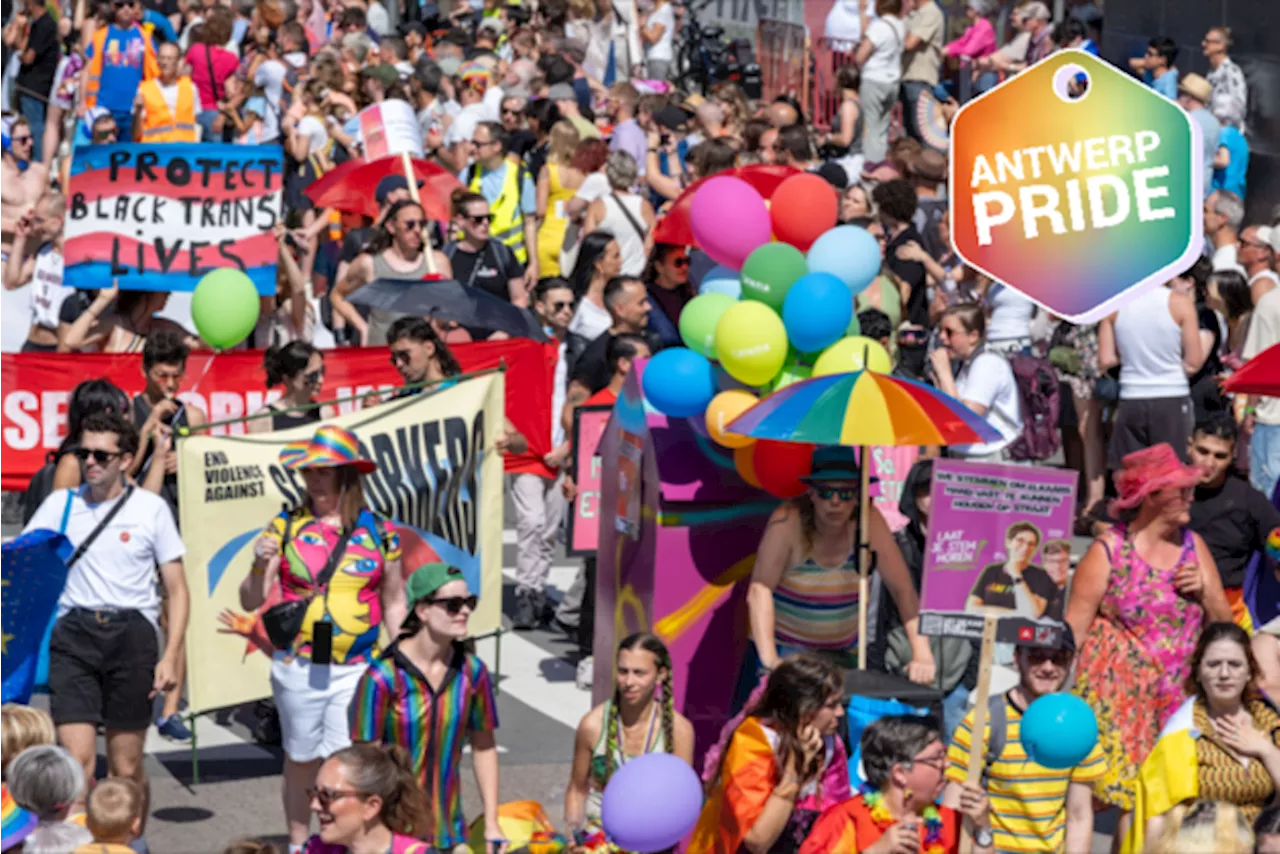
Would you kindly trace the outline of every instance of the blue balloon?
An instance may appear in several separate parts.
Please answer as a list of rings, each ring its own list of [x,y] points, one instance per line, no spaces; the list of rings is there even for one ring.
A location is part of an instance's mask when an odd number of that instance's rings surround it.
[[[671,753],[650,753],[630,759],[613,773],[604,790],[601,803],[601,823],[608,839],[621,849],[642,854],[664,851],[678,844],[695,826],[704,802],[700,778],[685,761]]]
[[[830,273],[838,278],[856,295],[868,286],[880,272],[882,259],[878,244],[874,236],[861,227],[844,225],[835,227],[822,235],[811,246],[807,258],[809,271]]]
[[[742,287],[739,273],[727,267],[719,265],[707,272],[702,281],[699,288],[699,294],[714,293],[725,294],[740,300]]]
[[[834,275],[820,272],[807,274],[796,281],[786,295],[783,306],[782,317],[791,344],[798,352],[811,353],[823,350],[844,336],[852,318],[854,297],[843,281]]]
[[[666,415],[675,418],[688,418],[702,413],[716,392],[715,374],[711,361],[686,347],[667,348],[656,354],[648,363],[642,376],[642,388],[645,397],[654,408]]]
[[[1090,706],[1077,696],[1067,693],[1055,693],[1042,696],[1030,704],[1021,720],[1020,735],[1025,752],[1030,760],[1044,767],[1057,770],[1074,768],[1083,762],[1098,742],[1098,727],[1095,715]]]

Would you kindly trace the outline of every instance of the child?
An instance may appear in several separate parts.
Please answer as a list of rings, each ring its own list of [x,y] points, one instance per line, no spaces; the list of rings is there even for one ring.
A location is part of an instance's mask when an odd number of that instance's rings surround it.
[[[142,819],[141,810],[142,800],[140,788],[130,779],[115,777],[106,779],[94,787],[87,800],[87,827],[93,835],[94,842],[82,845],[75,849],[74,854],[133,854],[128,844],[141,833]]]
[[[2,768],[6,771],[10,761],[28,747],[40,745],[56,745],[55,728],[49,715],[42,710],[14,703],[7,703],[0,707],[0,754],[3,764]],[[5,772],[0,769],[0,777]]]

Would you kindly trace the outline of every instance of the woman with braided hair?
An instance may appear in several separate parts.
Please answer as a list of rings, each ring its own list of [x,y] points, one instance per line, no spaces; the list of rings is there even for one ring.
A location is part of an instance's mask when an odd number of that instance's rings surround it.
[[[565,797],[565,820],[571,828],[599,827],[602,793],[613,772],[630,758],[654,752],[670,752],[693,765],[694,735],[691,723],[674,709],[670,655],[662,641],[649,633],[635,633],[623,639],[618,647],[614,696],[585,715],[577,727],[571,778]]]

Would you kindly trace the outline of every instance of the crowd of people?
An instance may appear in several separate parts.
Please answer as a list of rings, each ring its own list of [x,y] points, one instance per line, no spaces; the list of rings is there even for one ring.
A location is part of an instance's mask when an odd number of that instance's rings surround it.
[[[1000,438],[944,452],[980,462],[1060,464],[1080,474],[1075,534],[1094,538],[1068,580],[1071,543],[1009,528],[1009,562],[988,569],[1027,582],[1042,613],[1067,625],[1060,649],[1017,648],[1010,692],[977,698],[977,646],[917,631],[934,450],[926,451],[904,481],[899,531],[872,510],[866,539],[876,556],[869,666],[936,689],[936,718],[883,717],[846,744],[844,671],[857,664],[860,467],[848,448],[818,449],[804,495],[779,505],[763,534],[747,589],[750,648],[720,742],[700,745],[674,699],[671,655],[658,637],[642,632],[617,644],[613,694],[583,718],[573,739],[563,817],[578,851],[600,830],[602,792],[617,768],[643,753],[705,756],[706,801],[689,852],[954,852],[964,826],[979,852],[1089,851],[1097,809],[1119,810],[1116,838],[1132,851],[1279,851],[1280,622],[1247,609],[1246,570],[1280,522],[1280,398],[1224,394],[1223,378],[1280,341],[1280,203],[1262,220],[1246,221],[1251,96],[1223,26],[1203,37],[1204,75],[1181,71],[1178,45],[1158,34],[1127,69],[1185,109],[1203,133],[1205,252],[1193,265],[1096,324],[1073,325],[965,264],[951,247],[946,140],[920,124],[922,102],[949,123],[964,92],[983,92],[1063,47],[1098,52],[1103,18],[1092,3],[1073,4],[1057,23],[1046,3],[969,2],[963,27],[949,29],[937,0],[836,1],[825,33],[844,49],[821,115],[789,95],[754,100],[730,81],[696,93],[673,88],[673,41],[686,10],[668,0],[416,3],[381,0],[115,0],[101,3],[4,2],[4,146],[0,169],[6,352],[140,353],[145,390],[132,398],[106,380],[85,379],[70,397],[67,435],[25,495],[25,529],[64,532],[75,548],[50,647],[50,710],[3,708],[5,800],[30,821],[4,849],[39,854],[144,851],[150,793],[142,759],[147,728],[189,742],[181,707],[188,603],[178,511],[176,432],[208,424],[208,413],[178,399],[197,337],[180,297],[126,289],[81,290],[63,275],[69,169],[79,147],[120,142],[281,145],[287,161],[276,290],[245,346],[261,349],[270,397],[250,432],[314,425],[314,438],[280,458],[307,486],[301,503],[265,523],[240,587],[241,605],[276,632],[270,684],[284,757],[282,798],[288,853],[456,851],[470,835],[461,800],[462,752],[470,751],[487,852],[503,851],[494,677],[465,641],[476,600],[455,566],[404,566],[396,530],[367,506],[360,479],[375,468],[321,397],[326,367],[349,347],[385,346],[405,386],[393,398],[452,383],[463,372],[449,345],[510,336],[510,330],[368,308],[351,297],[376,280],[450,279],[531,314],[557,348],[548,472],[510,477],[517,545],[514,628],[563,630],[576,644],[579,686],[591,685],[595,560],[556,603],[547,585],[575,481],[567,473],[576,408],[616,402],[633,364],[681,341],[679,316],[715,263],[696,247],[659,241],[659,221],[697,179],[758,163],[817,173],[838,199],[839,222],[865,227],[880,242],[882,271],[854,301],[862,334],[884,344],[897,374],[933,384],[990,423]],[[376,184],[376,218],[316,207],[305,189],[340,164],[364,156],[360,111],[396,99],[417,114],[425,160],[457,179],[450,193],[394,174]],[[1030,763],[1019,734],[1021,716],[1036,698],[1065,689],[1082,696],[1098,716],[1100,743],[1076,768],[1052,772]],[[987,704],[984,775],[970,777],[977,705]],[[99,727],[106,731],[108,779],[94,782]],[[522,453],[529,444],[508,422],[497,448]],[[851,749],[860,748],[863,787],[850,783]],[[245,840],[225,850],[266,854],[275,847]],[[1039,547],[1046,569],[1033,578],[1022,573]],[[972,607],[990,607],[978,582]],[[1175,736],[1195,730],[1191,753]]]

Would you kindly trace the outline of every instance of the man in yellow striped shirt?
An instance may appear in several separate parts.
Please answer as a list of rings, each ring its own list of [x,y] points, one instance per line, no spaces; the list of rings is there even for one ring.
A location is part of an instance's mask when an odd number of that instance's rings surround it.
[[[1094,818],[1090,784],[1103,775],[1107,764],[1097,744],[1081,764],[1070,770],[1052,770],[1029,761],[1020,739],[1020,721],[1026,708],[1040,696],[1062,690],[1071,668],[1076,646],[1069,627],[1065,628],[1063,649],[1017,647],[1015,659],[1021,682],[1001,698],[991,698],[986,723],[984,786],[990,799],[994,850],[998,854],[1023,854],[1027,852],[1087,852],[1091,849]],[[948,764],[943,804],[955,808],[966,779],[972,738],[973,713],[972,709],[954,732],[947,756]],[[992,746],[1000,751],[993,756]]]

